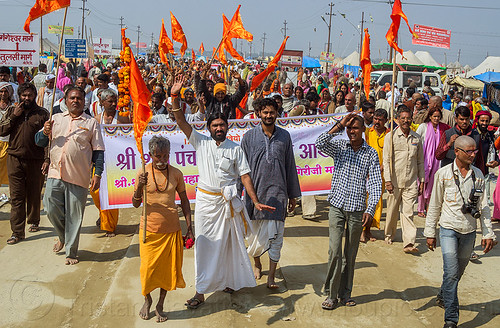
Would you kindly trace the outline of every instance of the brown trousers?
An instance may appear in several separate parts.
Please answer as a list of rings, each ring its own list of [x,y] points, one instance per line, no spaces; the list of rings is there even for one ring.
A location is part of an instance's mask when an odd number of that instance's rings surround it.
[[[11,204],[11,228],[13,235],[21,238],[25,238],[25,226],[26,216],[28,224],[34,224],[38,225],[40,221],[41,193],[45,176],[41,173],[41,168],[44,160],[30,160],[22,159],[8,154],[7,161],[7,165],[9,181]]]

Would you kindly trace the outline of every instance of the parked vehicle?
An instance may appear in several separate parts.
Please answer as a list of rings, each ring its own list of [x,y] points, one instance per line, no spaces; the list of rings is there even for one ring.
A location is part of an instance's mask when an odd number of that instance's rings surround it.
[[[413,81],[417,86],[418,92],[421,92],[424,86],[424,81],[430,81],[430,85],[437,96],[442,96],[442,84],[440,76],[436,73],[425,72],[405,71],[397,71],[397,77],[396,84],[399,88],[403,88],[405,91]],[[386,83],[392,83],[392,71],[375,71],[371,73],[371,79],[376,80],[378,84],[382,86]]]

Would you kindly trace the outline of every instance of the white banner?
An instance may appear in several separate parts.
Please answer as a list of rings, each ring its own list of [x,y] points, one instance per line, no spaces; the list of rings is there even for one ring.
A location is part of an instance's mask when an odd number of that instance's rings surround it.
[[[141,159],[137,149],[131,125],[102,125],[101,129],[105,144],[105,169],[101,179],[100,199],[101,209],[108,209],[132,207],[132,198],[137,170],[141,168]],[[332,115],[278,119],[277,125],[287,130],[291,134],[297,171],[301,188],[302,195],[326,194],[329,192],[333,170],[333,159],[316,149],[315,142],[320,133],[327,131],[343,114],[339,115]],[[176,124],[168,124],[166,125],[149,125],[145,133],[143,140],[145,159],[148,164],[151,160],[148,154],[148,143],[154,134],[167,137],[171,142],[170,164],[183,172],[187,195],[191,201],[195,201],[196,188],[198,180],[198,173],[196,153]],[[245,132],[260,124],[260,120],[230,120],[227,138],[239,144]],[[194,130],[204,134],[209,134],[204,122],[192,125]]]
[[[4,32],[0,34],[0,66],[26,67],[35,67],[39,65],[39,36],[36,34],[18,33]]]
[[[95,37],[93,39],[94,54],[100,56],[111,56],[112,46],[112,39],[106,39]]]

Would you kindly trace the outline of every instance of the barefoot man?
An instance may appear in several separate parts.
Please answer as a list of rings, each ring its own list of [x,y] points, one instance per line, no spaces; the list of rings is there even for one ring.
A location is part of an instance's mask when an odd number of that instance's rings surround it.
[[[46,147],[51,139],[50,152],[50,164],[44,197],[44,204],[48,218],[54,227],[59,239],[54,246],[54,252],[58,253],[64,246],[66,251],[65,265],[72,265],[78,263],[77,255],[80,232],[90,181],[90,189],[95,190],[99,188],[101,175],[104,167],[104,144],[99,125],[97,121],[83,112],[85,99],[85,91],[78,87],[71,87],[66,91],[65,101],[69,111],[62,113],[54,114],[51,121],[45,122],[44,128],[35,135],[35,143],[41,147]],[[95,175],[90,179],[92,164],[95,168]]]
[[[195,225],[195,251],[196,293],[194,297],[187,301],[186,306],[193,309],[198,307],[205,301],[204,294],[222,290],[229,293],[242,288],[256,286],[251,264],[244,243],[244,220],[248,220],[248,215],[244,206],[238,195],[237,188],[237,181],[239,176],[257,210],[273,211],[275,208],[260,203],[257,197],[249,174],[250,169],[242,149],[233,141],[226,139],[228,124],[225,114],[218,111],[211,113],[207,120],[207,126],[211,136],[206,136],[194,130],[187,122],[184,115],[179,106],[179,93],[184,81],[184,76],[178,76],[171,90],[173,102],[172,111],[180,128],[196,151],[196,160],[198,164],[199,176],[196,198]]]
[[[145,298],[145,302],[139,314],[142,319],[146,320],[150,318],[149,312],[152,304],[151,292],[160,287],[160,294],[155,311],[157,323],[167,321],[167,317],[163,310],[164,302],[167,292],[180,288],[185,288],[185,283],[182,273],[183,251],[183,239],[175,198],[176,191],[181,201],[181,206],[187,225],[187,238],[194,239],[192,231],[190,203],[187,197],[183,175],[180,170],[168,164],[170,153],[170,141],[163,137],[153,136],[149,143],[149,152],[153,163],[146,165],[146,172],[139,171],[137,175],[134,193],[132,200],[134,207],[139,207],[143,200],[143,191],[146,187],[147,195],[147,212],[146,243],[139,242],[141,262],[140,270],[142,293]],[[144,220],[142,216],[139,236],[143,236]]]
[[[260,211],[255,208],[251,198],[245,193],[245,205],[251,219],[252,233],[248,241],[249,243],[248,254],[253,257],[255,262],[254,273],[257,280],[261,278],[262,265],[259,257],[269,250],[269,272],[267,282],[267,288],[279,288],[275,282],[275,273],[283,242],[284,226],[288,203],[288,211],[292,212],[296,205],[296,198],[301,196],[300,188],[293,151],[292,141],[289,133],[285,130],[274,125],[278,116],[278,104],[272,99],[266,98],[253,103],[257,114],[261,119],[261,125],[254,128],[247,132],[243,137],[241,146],[249,163],[251,170],[250,176],[254,184],[257,196],[260,200],[276,208],[275,212]]]

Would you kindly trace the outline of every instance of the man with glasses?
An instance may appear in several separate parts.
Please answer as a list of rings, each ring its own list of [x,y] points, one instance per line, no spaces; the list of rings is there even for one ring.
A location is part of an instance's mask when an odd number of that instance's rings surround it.
[[[387,244],[392,244],[396,234],[398,215],[399,214],[401,218],[401,225],[403,241],[403,251],[406,253],[418,253],[418,249],[415,247],[416,235],[417,230],[413,220],[413,208],[419,195],[423,192],[425,176],[423,146],[419,135],[410,129],[412,121],[412,110],[404,105],[399,105],[397,112],[397,119],[398,127],[393,131],[388,133],[384,141],[383,164],[383,174],[386,189],[389,193],[387,200],[387,213],[385,229],[385,240]],[[391,155],[391,146],[393,150]]]
[[[457,327],[459,319],[458,283],[469,261],[469,257],[474,247],[478,216],[480,220],[483,238],[481,243],[484,253],[490,252],[495,243],[495,235],[492,229],[489,207],[484,193],[485,181],[482,172],[472,165],[478,152],[475,140],[468,136],[458,136],[454,143],[454,153],[456,157],[452,163],[443,167],[436,172],[434,185],[427,214],[424,234],[428,248],[433,251],[436,246],[436,225],[439,220],[440,232],[440,238],[443,260],[443,281],[436,301],[437,305],[445,308],[445,328]]]

